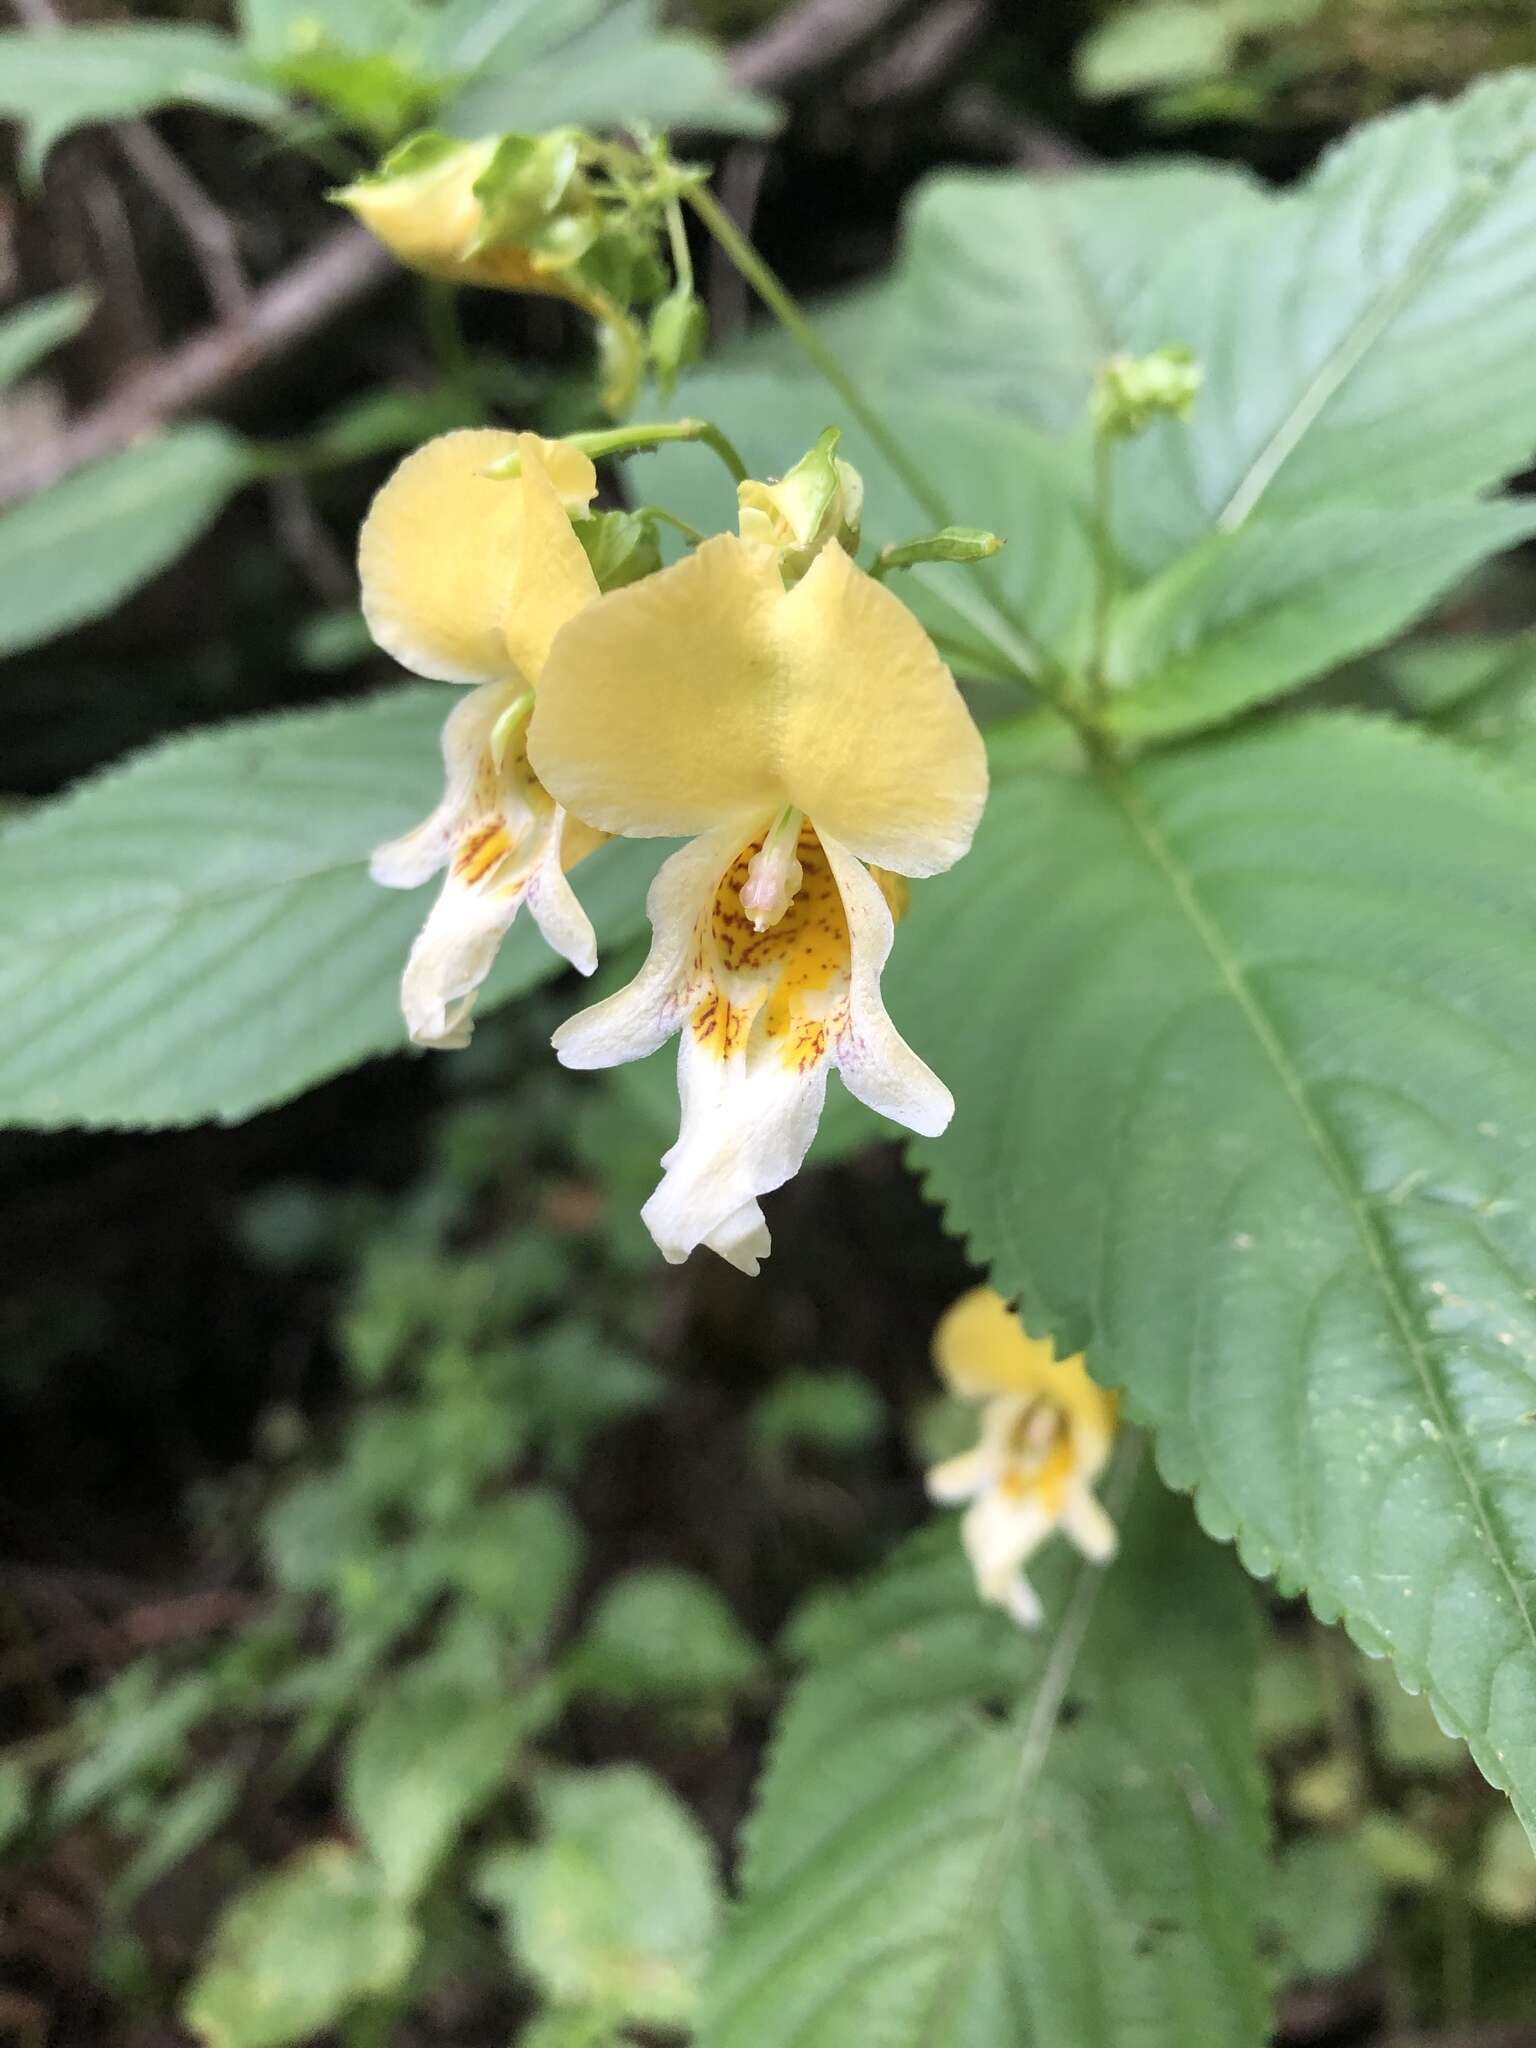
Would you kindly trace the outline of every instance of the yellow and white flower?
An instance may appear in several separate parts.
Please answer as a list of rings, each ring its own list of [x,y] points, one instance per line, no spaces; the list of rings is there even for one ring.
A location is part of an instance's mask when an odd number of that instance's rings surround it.
[[[951,677],[915,618],[829,538],[789,590],[776,547],[721,534],[673,567],[611,595],[563,629],[545,668],[528,738],[534,769],[575,815],[608,832],[691,840],[659,869],[647,903],[654,936],[648,960],[630,986],[562,1025],[553,1042],[568,1067],[602,1067],[645,1056],[680,1031],[681,1132],[643,1216],[666,1258],[677,1263],[702,1243],[751,1274],[770,1246],[758,1198],[795,1175],[815,1133],[831,1067],[867,1105],[925,1135],[940,1132],[953,1112],[948,1090],[898,1035],[881,1002],[880,981],[909,877],[939,873],[967,851],[986,796],[985,751]]]
[[[597,484],[591,460],[566,444],[495,430],[466,430],[441,436],[405,459],[375,498],[359,538],[363,611],[377,644],[422,677],[476,686],[445,722],[442,741],[446,778],[443,799],[422,826],[375,851],[370,872],[387,887],[414,888],[446,865],[446,882],[411,952],[402,983],[402,1005],[411,1038],[423,1046],[462,1047],[470,1040],[470,1011],[503,937],[524,902],[550,946],[586,975],[596,966],[595,934],[565,874],[606,836],[567,816],[527,765],[526,738],[533,693],[558,629],[598,597],[598,585],[570,518],[588,509]],[[492,481],[486,467],[514,453],[522,460],[518,477]]]
[[[1116,1428],[1117,1400],[1091,1380],[1081,1356],[1057,1362],[1050,1341],[1031,1339],[1003,1299],[989,1287],[977,1287],[950,1306],[934,1333],[934,1361],[953,1392],[981,1404],[981,1437],[975,1448],[932,1467],[926,1476],[929,1495],[944,1505],[968,1503],[960,1529],[982,1598],[1003,1608],[1024,1628],[1039,1625],[1043,1609],[1022,1567],[1058,1528],[1089,1558],[1100,1563],[1112,1556],[1117,1540],[1114,1525],[1091,1489],[1107,1463]]]

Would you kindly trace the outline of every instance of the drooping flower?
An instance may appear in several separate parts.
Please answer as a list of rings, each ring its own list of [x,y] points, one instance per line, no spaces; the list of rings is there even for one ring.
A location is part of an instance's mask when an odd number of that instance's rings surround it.
[[[408,457],[376,496],[361,532],[359,554],[363,609],[375,641],[404,665],[427,678],[475,686],[443,726],[445,795],[423,825],[374,852],[372,877],[389,887],[413,888],[446,866],[444,886],[411,952],[402,983],[402,1005],[411,1038],[423,1046],[462,1047],[470,1040],[470,1011],[503,937],[524,902],[549,945],[585,974],[596,967],[595,934],[565,875],[605,835],[566,815],[527,765],[526,737],[534,690],[558,628],[598,597],[598,585],[570,518],[585,512],[597,487],[591,460],[566,444],[495,430],[464,430],[439,437]],[[518,477],[488,479],[487,466],[514,453],[522,459]]]
[[[968,1503],[960,1530],[983,1599],[1002,1607],[1024,1628],[1038,1625],[1043,1611],[1022,1567],[1059,1527],[1086,1557],[1102,1563],[1115,1552],[1115,1526],[1091,1489],[1108,1459],[1116,1428],[1117,1400],[1091,1380],[1081,1355],[1057,1362],[1050,1341],[1030,1339],[1010,1307],[993,1289],[981,1286],[960,1297],[939,1321],[933,1340],[935,1363],[954,1393],[981,1404],[981,1439],[974,1448],[931,1468],[926,1477],[930,1497],[945,1505]]]
[[[648,960],[630,986],[561,1026],[554,1045],[567,1066],[602,1067],[645,1056],[680,1031],[681,1132],[642,1215],[666,1258],[677,1263],[702,1243],[751,1274],[770,1244],[758,1198],[794,1176],[814,1138],[831,1067],[863,1103],[925,1135],[943,1129],[954,1107],[948,1090],[898,1035],[882,1004],[880,982],[909,877],[942,872],[966,852],[986,797],[985,751],[952,679],[923,630],[894,595],[859,570],[832,537],[789,589],[779,548],[722,534],[671,568],[609,596],[562,631],[544,675],[528,739],[534,768],[573,813],[608,832],[691,839],[659,869],[647,903],[654,936]]]

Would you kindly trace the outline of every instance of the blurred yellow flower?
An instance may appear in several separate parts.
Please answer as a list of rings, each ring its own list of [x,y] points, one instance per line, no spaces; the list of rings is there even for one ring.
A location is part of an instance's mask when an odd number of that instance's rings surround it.
[[[598,587],[570,516],[586,512],[597,485],[591,461],[566,444],[496,430],[466,430],[441,436],[405,459],[375,498],[360,536],[359,563],[364,614],[377,644],[422,677],[476,686],[444,723],[444,798],[421,827],[374,852],[373,878],[390,887],[414,888],[446,865],[445,885],[411,952],[402,983],[402,1005],[411,1038],[422,1046],[463,1047],[471,1035],[470,1011],[504,935],[525,900],[548,944],[585,974],[596,968],[595,936],[565,874],[605,836],[566,816],[528,767],[525,738],[533,691],[559,627],[598,597]],[[521,473],[506,482],[485,477],[487,466],[516,452]]]
[[[1038,1626],[1043,1611],[1022,1567],[1058,1527],[1091,1560],[1105,1562],[1116,1548],[1116,1530],[1091,1488],[1107,1462],[1116,1429],[1117,1400],[1091,1380],[1081,1356],[1057,1362],[1050,1341],[1030,1339],[1012,1310],[994,1290],[980,1286],[953,1303],[933,1335],[935,1363],[954,1393],[981,1404],[981,1438],[975,1448],[930,1468],[926,1481],[931,1498],[946,1505],[968,1502],[961,1534],[982,1598],[1003,1608],[1023,1627]]]
[[[915,618],[829,538],[790,590],[777,548],[721,534],[673,567],[608,596],[563,629],[545,669],[529,733],[529,755],[541,779],[575,815],[608,832],[691,840],[663,864],[649,893],[652,951],[631,985],[560,1027],[554,1045],[567,1066],[602,1067],[645,1056],[680,1031],[681,1132],[643,1216],[665,1256],[676,1263],[702,1242],[750,1274],[770,1247],[758,1197],[794,1176],[815,1134],[831,1067],[868,1106],[926,1135],[939,1132],[953,1113],[950,1093],[898,1035],[881,1002],[880,980],[905,892],[900,876],[934,875],[966,853],[986,796],[985,750],[950,675]]]
[[[373,174],[333,193],[406,267],[453,282],[565,297],[584,304],[589,298],[569,273],[569,256],[557,248],[540,252],[510,233],[499,233],[479,190],[504,146],[500,136],[466,143],[426,134],[402,146]]]

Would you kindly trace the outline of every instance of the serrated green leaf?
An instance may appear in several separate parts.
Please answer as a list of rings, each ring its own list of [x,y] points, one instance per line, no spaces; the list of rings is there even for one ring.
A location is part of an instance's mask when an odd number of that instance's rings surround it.
[[[289,113],[287,102],[268,84],[249,55],[231,38],[210,28],[148,22],[53,30],[0,30],[0,115],[24,122],[23,167],[28,176],[38,176],[52,144],[76,127],[98,122],[138,117],[169,104],[192,103],[260,124],[273,124]]]
[[[1077,89],[1088,99],[1106,98],[1218,77],[1226,68],[1246,27],[1238,10],[1206,0],[1143,0],[1143,4],[1123,6],[1112,13],[1078,46],[1072,71]]]
[[[61,291],[35,300],[0,319],[0,392],[12,384],[55,349],[72,338],[86,324],[96,304],[96,295],[83,287]]]
[[[180,554],[254,472],[252,452],[238,438],[211,424],[171,428],[152,441],[97,462],[0,516],[0,654],[13,654],[101,616]]]
[[[1318,717],[1101,775],[1016,775],[996,789],[974,850],[962,867],[917,891],[890,973],[893,1011],[944,1072],[965,1080],[951,1132],[917,1151],[955,1226],[1035,1329],[1047,1328],[1156,1427],[1164,1475],[1197,1491],[1206,1526],[1236,1539],[1251,1570],[1277,1574],[1432,1696],[1443,1721],[1536,1823],[1536,1427],[1536,1210],[1536,949],[1531,940],[1536,820],[1473,760],[1407,729],[1359,719]]]
[[[478,1890],[504,1917],[509,1948],[549,1998],[561,2003],[659,2026],[680,2026],[693,2016],[701,1972],[719,1920],[720,1901],[712,1848],[692,1817],[660,1781],[637,1769],[621,1766],[551,1777],[538,1788],[543,1835],[537,1846],[500,1851],[481,1867]]]
[[[716,1589],[696,1575],[674,1567],[650,1567],[625,1573],[606,1589],[571,1656],[570,1677],[583,1692],[619,1704],[729,1697],[749,1687],[761,1672],[762,1654]]]
[[[1139,743],[1222,722],[1384,642],[1444,596],[1480,562],[1536,533],[1536,507],[1516,501],[1370,508],[1337,507],[1287,520],[1258,517],[1231,533],[1215,535],[1127,597],[1112,631],[1111,676],[1122,694],[1111,706],[1108,724],[1122,737]]]
[[[238,724],[166,743],[16,821],[0,837],[0,896],[5,906],[0,972],[7,1026],[0,1048],[0,1120],[38,1125],[162,1125],[244,1117],[376,1052],[403,1046],[397,981],[431,894],[378,889],[365,872],[370,849],[423,817],[440,794],[438,731],[456,693],[416,686],[345,706]],[[662,850],[643,842],[613,842],[577,871],[576,885],[607,944],[641,929],[645,886]],[[525,919],[506,941],[487,994],[492,1003],[563,970]]]
[[[413,0],[239,0],[236,11],[241,37],[247,48],[264,63],[273,64],[326,43],[339,49],[365,53],[423,48],[433,33],[435,10]],[[486,12],[486,0],[477,0],[482,12]]]
[[[514,130],[542,132],[560,124],[599,127],[643,121],[660,128],[691,126],[722,133],[771,134],[781,123],[777,108],[761,96],[735,87],[720,49],[703,37],[662,28],[657,0],[623,0],[592,21],[577,21],[575,34],[530,56],[520,38],[497,45],[462,90],[438,116],[439,126],[467,138]]]
[[[528,1488],[474,1509],[438,1546],[450,1582],[460,1589],[476,1612],[494,1621],[499,1632],[524,1648],[538,1647],[548,1636],[569,1596],[582,1559],[582,1532],[561,1497],[546,1489]]]
[[[183,2001],[182,2021],[206,2048],[293,2048],[312,2041],[362,2001],[388,1993],[401,1983],[416,1958],[421,1936],[400,1907],[383,1892],[377,1875],[364,1859],[339,1845],[329,1844],[306,1851],[234,1900],[221,1916],[204,1965]]]
[[[129,1861],[113,1880],[108,1895],[113,1913],[125,1913],[142,1893],[202,1844],[228,1817],[238,1801],[243,1779],[233,1766],[217,1766],[200,1773],[156,1809]]]
[[[1186,1510],[1147,1479],[1126,1522],[1121,1559],[1103,1575],[1057,1545],[1039,1561],[1049,1624],[1028,1635],[979,1602],[952,1521],[925,1532],[859,1594],[781,1718],[747,1837],[740,1901],[707,1986],[699,2048],[811,2048],[877,2040],[886,2048],[1189,2048],[1250,2048],[1264,2036],[1265,1993],[1254,1922],[1263,1885],[1263,1797],[1248,1718],[1255,1634],[1251,1598],[1234,1564],[1201,1538]]]
[[[1447,737],[1477,749],[1523,787],[1536,780],[1536,644],[1529,635],[1505,642],[1501,653],[1491,654],[1476,686],[1468,689],[1458,701],[1436,719],[1436,729]]]
[[[342,1798],[346,1810],[376,1862],[388,1894],[406,1903],[416,1899],[456,1839],[502,1784],[522,1732],[515,1699],[493,1698],[442,1683],[419,1683],[407,1678],[398,1682],[372,1706],[351,1737],[342,1765]]]
[[[1479,491],[1522,467],[1536,444],[1536,389],[1526,371],[1536,340],[1536,73],[1510,69],[1449,104],[1424,103],[1359,128],[1295,191],[1269,196],[1239,174],[1177,165],[1064,180],[949,172],[927,183],[908,210],[900,259],[891,278],[828,309],[824,331],[866,377],[911,391],[932,382],[1065,435],[1081,420],[1099,363],[1115,352],[1139,354],[1175,341],[1192,347],[1205,376],[1189,421],[1161,421],[1116,456],[1115,529],[1123,553],[1145,571],[1162,566],[1212,529],[1230,530],[1259,508],[1291,517],[1331,502],[1396,506]],[[759,348],[782,359],[783,343]]]

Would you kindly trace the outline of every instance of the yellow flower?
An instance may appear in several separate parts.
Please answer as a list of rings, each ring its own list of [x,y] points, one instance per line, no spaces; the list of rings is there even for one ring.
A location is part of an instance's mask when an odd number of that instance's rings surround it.
[[[1107,1462],[1116,1427],[1117,1401],[1090,1378],[1080,1355],[1057,1363],[1050,1341],[1030,1339],[1005,1301],[989,1287],[977,1287],[952,1304],[934,1332],[934,1359],[953,1391],[982,1405],[980,1441],[975,1448],[928,1470],[929,1496],[944,1504],[970,1503],[962,1522],[962,1538],[983,1598],[1004,1608],[1023,1627],[1037,1626],[1043,1611],[1022,1566],[1058,1527],[1088,1559],[1106,1561],[1117,1546],[1115,1528],[1091,1489]]]
[[[831,1066],[864,1103],[924,1134],[938,1133],[953,1113],[949,1092],[898,1035],[883,1007],[879,986],[907,876],[945,870],[967,850],[986,796],[985,751],[951,677],[916,620],[831,539],[788,591],[776,550],[722,534],[671,568],[612,594],[562,630],[543,677],[528,740],[538,775],[576,815],[609,832],[691,839],[660,868],[647,901],[654,940],[646,963],[630,986],[561,1026],[554,1043],[565,1065],[598,1068],[645,1056],[680,1031],[681,1133],[643,1215],[665,1257],[677,1263],[702,1242],[750,1274],[770,1247],[758,1198],[795,1175],[815,1133]]]
[[[414,888],[446,865],[445,885],[411,952],[402,985],[402,1005],[411,1038],[422,1046],[461,1047],[470,1040],[470,1008],[523,901],[549,944],[585,974],[596,966],[595,937],[565,874],[605,836],[568,817],[527,766],[526,733],[532,695],[558,629],[597,597],[599,588],[570,518],[585,512],[597,487],[590,459],[565,444],[494,430],[466,430],[441,436],[405,459],[375,498],[359,538],[363,609],[375,641],[408,668],[433,679],[476,686],[443,726],[446,791],[438,807],[417,830],[376,850],[370,871],[388,887]],[[486,466],[515,452],[522,458],[519,477],[502,482],[485,477]]]
[[[333,194],[407,267],[453,282],[560,296],[586,304],[588,297],[569,275],[564,252],[538,253],[523,241],[496,235],[478,187],[491,170],[503,145],[500,137],[465,143],[425,134],[404,145],[374,175],[362,178]]]

